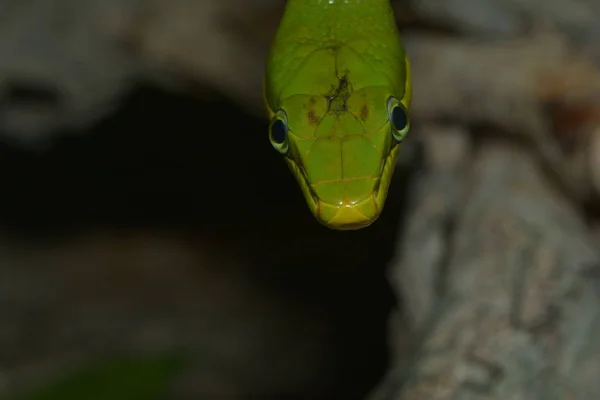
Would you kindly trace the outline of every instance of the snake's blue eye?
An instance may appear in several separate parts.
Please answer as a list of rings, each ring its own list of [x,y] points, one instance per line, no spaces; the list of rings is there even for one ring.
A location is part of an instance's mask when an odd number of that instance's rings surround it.
[[[389,119],[392,126],[392,135],[395,141],[399,143],[402,142],[406,135],[407,135],[410,128],[410,119],[407,110],[403,104],[394,97],[392,95],[388,100],[387,104]]]
[[[284,122],[280,119],[276,119],[271,126],[271,138],[274,143],[279,144],[284,144],[287,134],[287,129]]]
[[[279,110],[275,115],[271,122],[269,130],[269,135],[272,146],[279,152],[284,155],[287,153],[289,146],[288,136],[288,132],[287,115],[283,110]]]
[[[408,122],[408,117],[404,109],[400,106],[394,106],[391,116],[391,121],[397,131],[402,131],[407,128]]]

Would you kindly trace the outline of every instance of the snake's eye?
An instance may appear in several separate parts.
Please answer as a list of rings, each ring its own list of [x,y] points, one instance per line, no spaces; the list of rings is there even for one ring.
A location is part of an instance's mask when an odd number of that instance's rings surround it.
[[[388,98],[388,111],[389,117],[392,127],[392,134],[394,138],[397,142],[401,142],[404,139],[408,132],[410,127],[410,122],[407,110],[406,109],[403,104],[393,97]]]
[[[279,119],[278,119],[273,122],[273,123],[271,127],[271,138],[273,142],[279,145],[285,142],[287,132],[286,131],[286,127],[283,121]]]
[[[282,109],[276,113],[271,122],[269,135],[271,143],[276,150],[283,154],[287,152],[289,146],[288,143],[288,134],[287,117],[284,111]]]

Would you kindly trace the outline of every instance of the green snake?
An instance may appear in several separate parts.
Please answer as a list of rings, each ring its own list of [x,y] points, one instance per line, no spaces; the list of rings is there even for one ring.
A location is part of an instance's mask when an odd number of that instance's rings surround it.
[[[390,0],[288,0],[268,57],[264,82],[264,102],[270,119],[269,138],[272,145],[283,156],[299,185],[310,210],[319,222],[332,229],[347,230],[367,227],[377,220],[384,206],[400,146],[410,127],[411,76],[409,62],[400,38]]]

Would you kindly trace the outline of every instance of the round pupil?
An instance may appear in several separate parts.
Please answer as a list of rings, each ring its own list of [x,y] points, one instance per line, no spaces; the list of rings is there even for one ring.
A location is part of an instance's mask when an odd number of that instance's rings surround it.
[[[393,108],[392,115],[392,122],[396,130],[401,131],[405,129],[408,123],[406,114],[402,108],[403,107],[397,106]]]
[[[284,123],[282,120],[278,119],[272,125],[271,129],[271,133],[273,141],[279,144],[283,143],[285,141],[286,133],[286,128]]]

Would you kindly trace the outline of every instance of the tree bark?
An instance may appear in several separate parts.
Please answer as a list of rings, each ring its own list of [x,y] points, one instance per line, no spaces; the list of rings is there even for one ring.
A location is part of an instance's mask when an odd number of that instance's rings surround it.
[[[545,178],[530,154],[513,146],[499,142],[482,144],[471,162],[462,157],[454,157],[454,163],[436,161],[434,152],[430,152],[430,167],[417,184],[414,205],[401,246],[403,250],[391,267],[390,278],[396,290],[406,300],[407,312],[417,339],[411,358],[399,350],[406,345],[391,337],[392,345],[396,347],[397,364],[371,396],[370,400],[455,399],[600,399],[600,383],[597,378],[600,367],[600,309],[598,300],[600,259],[590,240],[589,232],[579,216]],[[448,134],[442,131],[423,135],[433,140]],[[400,316],[393,318],[399,329]],[[462,140],[460,134],[454,134],[456,140]]]

